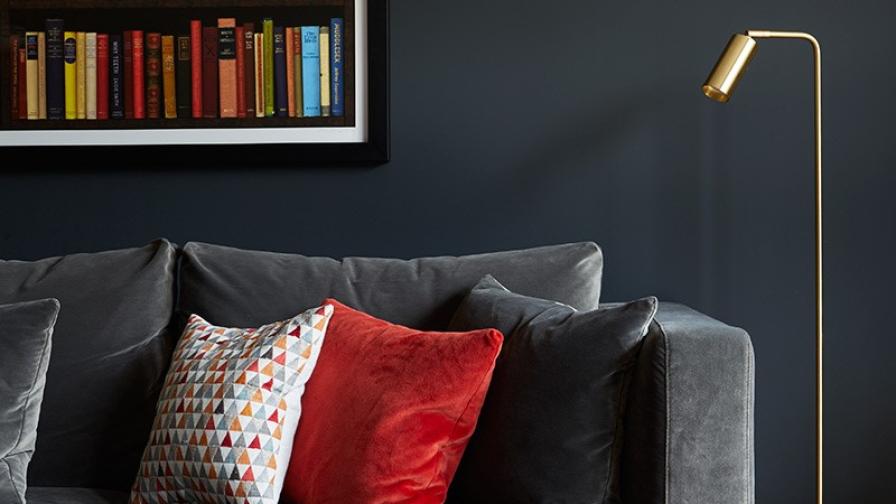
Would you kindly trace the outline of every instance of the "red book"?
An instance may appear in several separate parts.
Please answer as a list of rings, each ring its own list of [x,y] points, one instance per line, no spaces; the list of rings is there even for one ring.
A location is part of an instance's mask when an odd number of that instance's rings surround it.
[[[162,75],[161,50],[161,33],[147,33],[145,41],[145,68],[146,80],[145,85],[146,117],[153,119],[157,119],[161,117],[162,89],[161,81]]]
[[[244,98],[246,106],[246,117],[255,117],[255,72],[254,23],[246,23],[243,28],[245,41],[244,42]]]
[[[23,119],[27,120],[27,86],[26,69],[27,61],[26,48],[20,46],[18,50],[18,98],[18,119]]]
[[[247,111],[246,98],[245,65],[245,27],[236,27],[236,43],[237,91],[237,118],[245,118]]]
[[[218,118],[218,29],[217,27],[204,27],[202,38],[203,47],[202,56],[202,90],[203,118]]]
[[[124,80],[123,84],[125,108],[125,119],[134,119],[134,87],[133,83],[134,79],[133,52],[133,31],[129,30],[124,32],[123,37],[123,60]]]
[[[201,118],[203,114],[203,76],[202,72],[203,68],[202,49],[203,45],[202,38],[203,33],[201,21],[197,20],[191,21],[191,42],[192,96],[192,118]]]
[[[110,65],[109,38],[109,34],[97,34],[97,120],[109,119],[109,107],[110,103],[109,96],[109,73]]]
[[[10,65],[10,77],[11,119],[19,119],[19,96],[20,92],[19,81],[19,60],[18,62],[20,43],[19,36],[13,34],[10,38],[10,57],[9,61]]]
[[[133,68],[134,119],[143,119],[146,117],[145,96],[145,59],[144,32],[141,30],[134,30],[132,34]]]

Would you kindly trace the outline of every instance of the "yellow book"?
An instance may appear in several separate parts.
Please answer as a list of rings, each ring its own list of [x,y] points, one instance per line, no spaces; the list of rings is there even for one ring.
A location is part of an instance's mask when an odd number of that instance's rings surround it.
[[[86,119],[87,100],[86,99],[87,92],[86,85],[87,80],[86,63],[86,32],[77,32],[76,59],[77,75],[76,88],[76,105],[77,119]]]
[[[46,69],[46,32],[38,32],[38,84],[39,110],[38,119],[47,119],[47,102]]]
[[[321,107],[321,115],[325,117],[330,115],[330,55],[329,27],[321,27],[319,32],[320,60],[320,89],[321,97],[320,101]]]
[[[264,74],[264,37],[263,33],[254,33],[255,43],[254,47],[255,53],[255,65],[256,113],[256,117],[261,118],[265,117],[265,109]]]
[[[86,76],[85,80],[86,100],[86,118],[89,120],[97,120],[97,34],[93,32],[86,33]]]
[[[64,34],[64,63],[65,85],[65,115],[66,119],[71,120],[77,119],[77,101],[76,97],[77,77],[77,67],[76,63],[77,57],[77,38],[75,32],[66,31]]]
[[[26,89],[21,91],[26,92],[27,110],[27,119],[32,120],[37,120],[39,116],[39,97],[38,74],[38,37],[37,32],[27,32],[25,36],[26,62]]]
[[[164,117],[167,119],[177,119],[177,113],[175,64],[175,45],[173,36],[162,36],[161,41],[162,57],[163,85]]]

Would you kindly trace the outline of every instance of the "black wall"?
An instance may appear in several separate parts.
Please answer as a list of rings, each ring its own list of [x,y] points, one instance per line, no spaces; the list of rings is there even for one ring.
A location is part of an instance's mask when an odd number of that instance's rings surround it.
[[[804,29],[817,35],[824,48],[826,116],[827,502],[891,502],[896,492],[896,441],[891,289],[894,278],[896,147],[893,132],[896,3],[889,0],[752,0],[748,2],[554,0],[550,2],[392,0],[393,162],[377,168],[269,170],[245,160],[245,170],[218,171],[197,161],[196,171],[129,171],[127,158],[112,172],[76,168],[92,159],[73,160],[62,172],[0,173],[0,257],[23,259],[141,244],[157,236],[310,254],[412,256],[474,252],[590,239],[602,244],[606,256],[605,299],[621,300],[650,294],[687,303],[752,333],[757,357],[757,501],[761,503],[809,503],[813,492],[813,337],[811,52],[799,42],[764,41],[734,101],[725,107],[703,99],[698,87],[732,32],[750,28]]]

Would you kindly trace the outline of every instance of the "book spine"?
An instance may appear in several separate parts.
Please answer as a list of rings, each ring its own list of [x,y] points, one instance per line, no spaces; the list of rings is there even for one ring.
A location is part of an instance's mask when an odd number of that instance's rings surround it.
[[[162,77],[161,44],[161,33],[147,33],[145,38],[146,84],[146,116],[151,119],[157,119],[161,117],[162,96],[161,81]]]
[[[292,118],[296,117],[295,82],[295,62],[294,39],[294,29],[288,26],[285,30],[285,36],[284,40],[286,52],[286,84],[288,107],[288,115]]]
[[[46,19],[47,47],[46,61],[47,67],[47,115],[49,119],[57,120],[64,119],[65,115],[64,38],[64,21],[60,19]]]
[[[296,117],[304,117],[303,83],[302,66],[302,32],[301,27],[295,27],[293,31],[294,33],[293,43],[294,61],[294,91],[296,103]]]
[[[341,18],[335,18],[331,20],[330,28],[331,46],[330,57],[331,63],[330,67],[331,81],[331,116],[340,117],[344,116],[344,35],[344,20]]]
[[[133,79],[132,83],[133,91],[134,119],[143,119],[146,117],[145,96],[145,57],[144,34],[143,30],[135,30],[132,32],[133,68]]]
[[[124,74],[123,49],[122,36],[115,34],[110,36],[110,117],[114,119],[122,119],[125,117],[124,104]]]
[[[241,118],[245,118],[247,114],[245,70],[245,46],[244,41],[245,35],[245,31],[244,27],[240,26],[236,28],[236,36],[235,40],[236,46],[236,88],[237,110],[237,117]]]
[[[20,44],[20,39],[18,35],[11,35],[10,38],[9,68],[10,72],[10,109],[11,113],[10,118],[14,120],[19,119],[19,95],[21,91],[19,87],[18,69],[19,65],[18,59]]]
[[[264,83],[265,105],[265,117],[273,117],[275,108],[274,85],[274,28],[272,19],[266,18],[263,22],[263,32],[264,36],[263,40],[264,48]]]
[[[77,32],[76,39],[77,37],[77,58],[76,65],[77,69],[76,96],[76,105],[77,119],[86,119],[86,84],[87,80],[86,65],[86,32]]]
[[[124,32],[122,45],[123,51],[122,55],[123,59],[123,68],[124,110],[126,119],[134,119],[134,87],[133,42],[133,31],[129,30]]]
[[[218,20],[218,71],[219,93],[219,114],[221,118],[236,118],[238,114],[237,109],[238,105],[237,92],[236,37],[236,20],[232,18],[223,18]]]
[[[46,36],[45,32],[38,32],[38,115],[38,119],[47,119],[47,104],[46,71]]]
[[[96,117],[100,120],[107,120],[109,117],[109,85],[110,81],[109,76],[110,61],[109,44],[109,34],[97,34],[97,55],[96,62],[97,66],[96,75]]]
[[[35,120],[39,119],[38,52],[38,39],[37,32],[26,32],[25,37],[26,61],[26,86],[25,90],[26,96],[26,116],[28,120]]]
[[[163,96],[164,106],[164,117],[167,119],[173,119],[177,118],[176,86],[175,63],[175,57],[174,36],[167,35],[162,37],[161,43],[162,47]]]
[[[204,27],[202,39],[203,45],[202,76],[203,74],[203,117],[208,118],[218,118],[218,29],[214,27]]]
[[[283,27],[276,27],[274,34],[274,56],[275,78],[275,93],[276,115],[279,117],[288,117],[288,98],[287,87],[286,64],[285,39],[285,31]]]
[[[263,51],[264,43],[264,37],[263,33],[256,33],[254,46],[255,50],[255,59],[254,78],[256,92],[255,103],[255,114],[257,118],[265,117],[265,108],[266,110],[264,87],[264,55]]]
[[[246,117],[254,117],[256,108],[255,97],[255,32],[253,23],[246,23],[244,26],[244,38],[245,36],[244,47],[245,57],[244,62],[245,68],[244,72],[245,84],[244,88],[245,92]]]
[[[202,54],[203,42],[202,38],[203,32],[201,21],[197,20],[193,20],[190,25],[191,31],[191,83],[192,81],[191,94],[192,118],[201,118],[203,115],[203,58]]]
[[[192,105],[191,100],[192,86],[191,71],[192,73],[191,52],[191,40],[190,36],[179,36],[177,40],[177,59],[176,78],[177,94],[176,98],[177,104],[177,116],[180,118],[188,118],[192,116]]]
[[[18,119],[22,120],[26,120],[28,116],[27,110],[28,106],[27,101],[27,50],[22,42],[18,50],[17,62],[18,62],[17,74],[18,90]]]
[[[303,108],[305,117],[319,117],[321,113],[320,102],[320,58],[319,27],[315,26],[302,26],[302,33],[303,86]]]
[[[329,27],[321,27],[319,36],[320,46],[320,68],[321,66],[320,79],[321,115],[325,117],[330,116],[330,100],[331,96],[330,91],[330,40]]]
[[[86,120],[97,120],[97,33],[91,32],[86,34],[86,41],[85,50],[86,58],[85,67],[86,71],[85,76],[85,82]]]
[[[76,94],[77,82],[77,37],[76,32],[66,31],[64,35],[64,103],[65,119],[70,120],[77,119],[77,98]]]

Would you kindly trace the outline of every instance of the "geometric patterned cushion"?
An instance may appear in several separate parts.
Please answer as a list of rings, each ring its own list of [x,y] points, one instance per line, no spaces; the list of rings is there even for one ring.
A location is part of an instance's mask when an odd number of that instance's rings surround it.
[[[301,410],[301,396],[317,360],[333,310],[332,306],[327,305],[304,312],[294,318],[253,329],[215,327],[196,315],[191,316],[174,354],[159,401],[155,421],[130,498],[131,504],[189,503],[210,502],[249,504],[276,504],[279,498]]]

